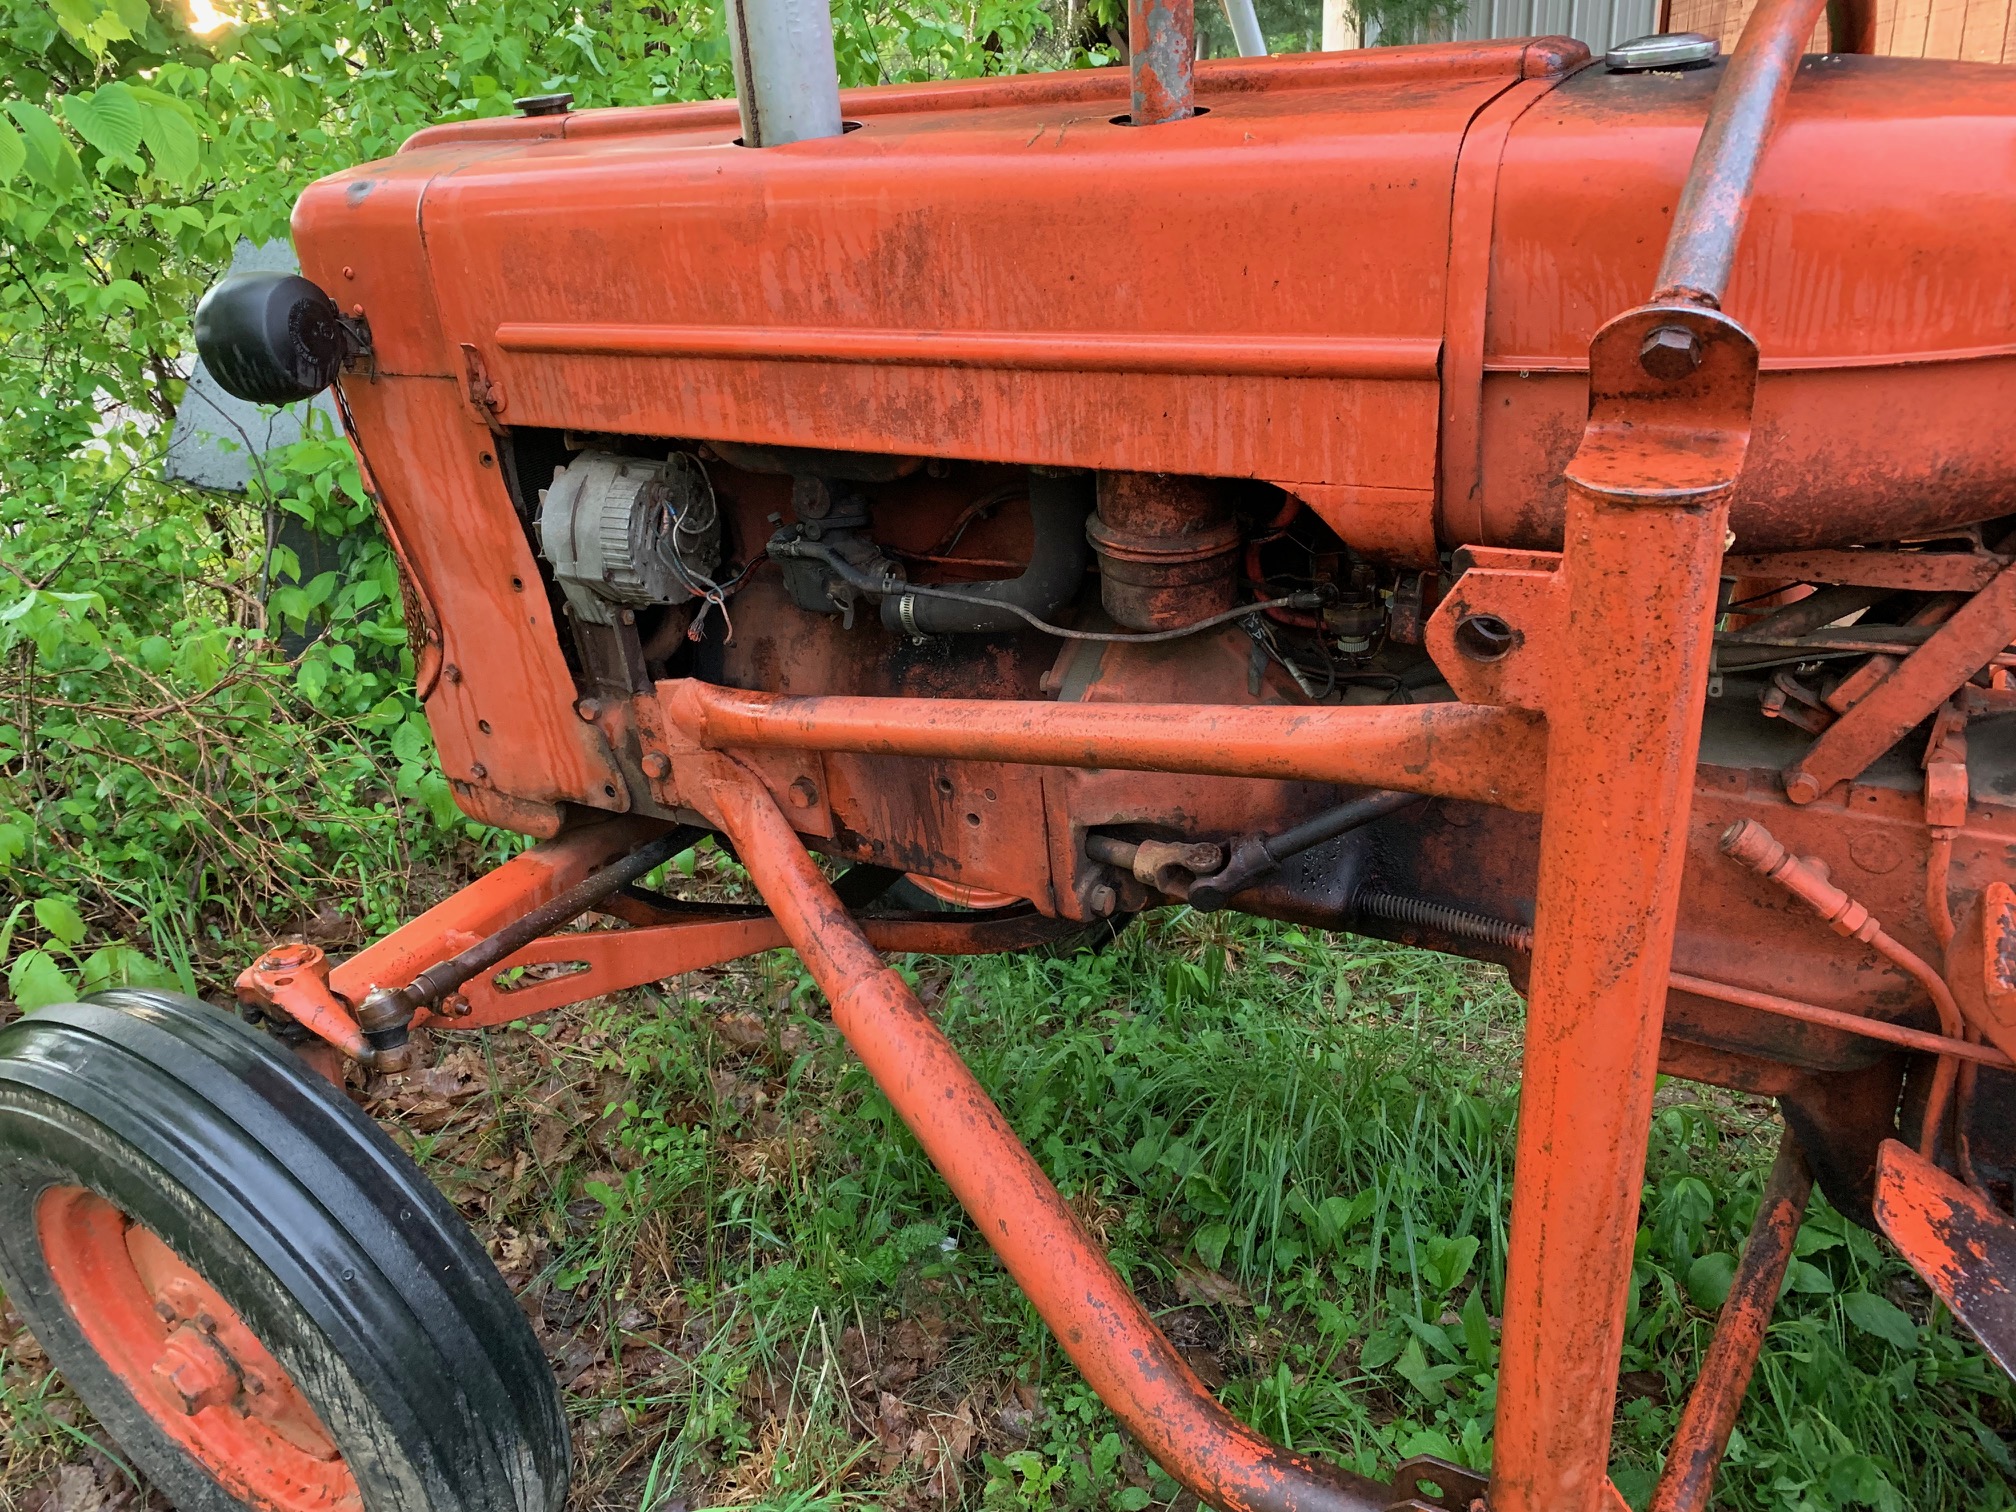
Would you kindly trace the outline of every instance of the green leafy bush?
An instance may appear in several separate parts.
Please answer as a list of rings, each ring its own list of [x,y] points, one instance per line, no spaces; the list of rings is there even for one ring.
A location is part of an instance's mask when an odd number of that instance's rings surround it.
[[[243,8],[241,22],[198,36],[180,5],[139,0],[5,0],[0,5],[0,724],[0,898],[18,902],[0,935],[7,996],[26,1009],[108,981],[214,986],[261,940],[311,924],[342,941],[387,929],[407,911],[420,876],[449,880],[501,843],[458,818],[415,699],[396,576],[344,440],[324,429],[258,463],[251,499],[204,493],[163,479],[160,461],[190,365],[190,312],[241,242],[282,238],[296,194],[317,175],[392,152],[411,131],[438,120],[507,113],[513,96],[570,89],[584,106],[720,96],[731,90],[725,37],[715,5],[473,3],[469,0],[289,0]],[[1050,22],[1039,1],[842,0],[835,20],[844,82],[865,83],[1017,70]],[[287,515],[340,544],[336,569],[308,575],[276,538]]]

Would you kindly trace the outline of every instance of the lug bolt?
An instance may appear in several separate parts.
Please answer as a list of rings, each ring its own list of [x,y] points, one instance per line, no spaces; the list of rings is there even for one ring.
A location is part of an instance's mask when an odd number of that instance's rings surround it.
[[[1664,325],[1653,328],[1645,337],[1640,350],[1640,365],[1648,375],[1666,382],[1673,382],[1686,378],[1698,368],[1702,359],[1702,347],[1699,337],[1692,331],[1679,325]]]

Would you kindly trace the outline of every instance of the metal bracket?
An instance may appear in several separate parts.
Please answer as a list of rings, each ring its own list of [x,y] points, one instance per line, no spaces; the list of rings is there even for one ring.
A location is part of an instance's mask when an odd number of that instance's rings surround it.
[[[1549,664],[1554,647],[1559,646],[1565,610],[1559,553],[1466,546],[1455,554],[1459,575],[1427,623],[1424,643],[1436,665],[1462,702],[1544,711],[1550,686]]]
[[[1401,1463],[1391,1485],[1400,1498],[1391,1503],[1386,1512],[1483,1512],[1487,1506],[1488,1480],[1482,1475],[1432,1456],[1417,1456]]]

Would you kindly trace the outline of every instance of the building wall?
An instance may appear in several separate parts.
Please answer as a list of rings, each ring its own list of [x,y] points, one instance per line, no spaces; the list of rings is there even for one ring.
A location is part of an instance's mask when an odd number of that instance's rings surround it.
[[[1886,55],[1991,62],[2016,62],[2016,26],[2011,25],[2012,0],[1878,0],[1877,51]],[[1720,38],[1725,51],[1733,46],[1756,0],[1669,0],[1665,30],[1702,32]],[[1827,50],[1824,22],[1817,30],[1810,50],[1818,52]],[[1501,0],[1472,0],[1472,6],[1497,3]]]

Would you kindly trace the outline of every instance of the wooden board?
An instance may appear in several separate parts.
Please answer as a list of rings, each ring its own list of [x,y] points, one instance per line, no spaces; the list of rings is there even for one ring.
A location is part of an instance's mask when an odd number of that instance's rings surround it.
[[[1953,59],[1982,62],[2016,62],[2016,28],[2010,24],[2016,0],[1877,0],[1877,50],[1885,55]],[[1718,38],[1725,52],[1733,48],[1756,0],[1666,0],[1662,31],[1697,31]],[[1809,50],[1826,51],[1828,35],[1824,21],[1815,31]]]

